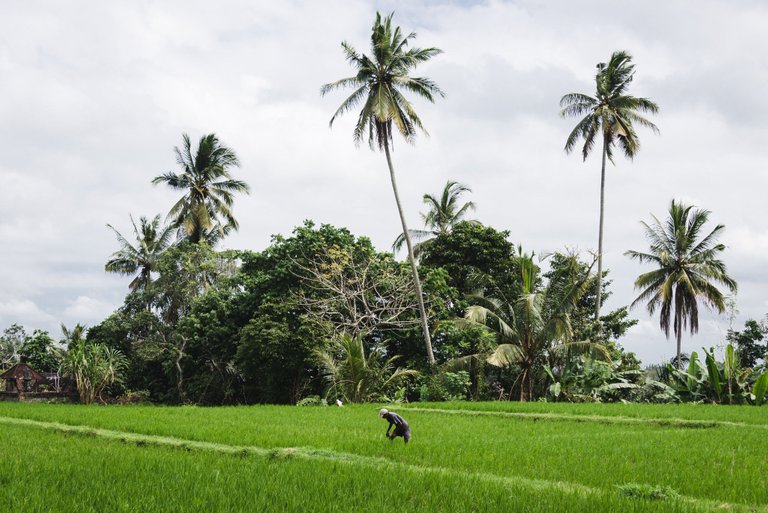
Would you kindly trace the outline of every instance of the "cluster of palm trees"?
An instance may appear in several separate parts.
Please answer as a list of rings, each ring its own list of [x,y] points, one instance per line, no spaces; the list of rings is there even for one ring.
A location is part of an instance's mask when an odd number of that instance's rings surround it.
[[[414,143],[418,131],[428,134],[406,94],[411,93],[430,102],[445,94],[432,79],[410,75],[416,67],[441,53],[441,49],[411,47],[416,33],[406,34],[392,24],[392,15],[383,17],[377,12],[370,39],[370,55],[359,52],[346,41],[341,44],[345,57],[355,71],[354,75],[323,85],[321,95],[347,88],[353,90],[333,114],[330,125],[341,115],[360,108],[352,137],[356,145],[366,139],[371,149],[384,152],[402,230],[393,247],[397,250],[405,243],[418,304],[426,354],[431,365],[435,361],[416,259],[432,237],[447,233],[475,207],[472,202],[461,203],[461,195],[471,190],[466,186],[449,180],[440,196],[424,195],[424,201],[430,209],[423,216],[426,230],[412,230],[408,228],[398,190],[391,152],[395,132],[399,133],[407,143]],[[135,276],[130,285],[131,290],[141,290],[149,285],[159,257],[176,239],[213,245],[239,226],[232,212],[234,194],[250,192],[247,184],[231,177],[231,170],[240,164],[235,152],[221,143],[215,134],[203,135],[194,153],[189,136],[183,134],[183,146],[174,150],[181,173],[168,172],[153,179],[154,184],[163,183],[183,193],[167,214],[168,225],[164,225],[159,214],[151,220],[141,216],[138,227],[131,217],[135,242],[130,241],[110,225],[121,245],[105,266],[106,271]],[[678,361],[680,357],[681,334],[686,324],[692,333],[698,329],[698,300],[722,313],[725,299],[715,284],[721,284],[734,291],[736,287],[718,256],[724,247],[715,241],[724,228],[719,225],[703,239],[698,238],[709,213],[673,201],[667,223],[644,224],[651,245],[649,253],[630,251],[627,255],[644,263],[654,263],[658,268],[640,276],[634,285],[642,291],[632,306],[646,300],[650,314],[660,309],[660,326],[669,337],[670,321],[677,339]],[[631,57],[626,51],[613,52],[607,63],[597,64],[595,95],[572,93],[563,96],[560,102],[562,117],[579,117],[578,122],[566,139],[565,151],[570,154],[582,140],[581,153],[585,161],[599,141],[602,146],[595,318],[599,322],[603,268],[603,237],[605,174],[607,160],[613,163],[616,147],[631,160],[641,148],[635,126],[642,126],[658,133],[658,128],[641,114],[658,112],[658,107],[651,99],[635,97],[627,93],[635,72]],[[501,313],[477,308],[470,312],[473,319],[502,318]]]
[[[136,275],[129,285],[131,291],[143,290],[150,284],[160,256],[176,241],[187,240],[195,244],[203,242],[213,246],[233,230],[237,230],[239,226],[232,210],[235,192],[249,194],[249,187],[245,182],[232,178],[231,169],[240,165],[237,155],[234,151],[221,143],[215,134],[202,135],[194,154],[189,136],[183,133],[183,145],[174,149],[181,173],[168,172],[154,178],[152,184],[166,183],[171,188],[182,192],[182,196],[172,207],[167,215],[168,225],[164,224],[159,214],[151,220],[141,216],[138,228],[131,216],[135,243],[130,241],[109,224],[107,225],[116,235],[121,248],[111,256],[105,267],[105,271],[127,275]]]
[[[408,230],[399,195],[390,150],[395,130],[409,143],[414,143],[418,130],[428,135],[412,104],[405,98],[405,93],[412,93],[430,102],[437,96],[445,96],[437,84],[428,78],[411,76],[411,70],[442,52],[436,48],[419,48],[410,46],[415,34],[404,35],[399,27],[393,27],[391,14],[383,18],[378,12],[371,31],[370,55],[360,53],[347,42],[341,44],[346,58],[355,71],[355,75],[325,85],[320,89],[323,95],[340,88],[353,89],[329,121],[332,126],[337,117],[361,106],[353,133],[356,145],[367,138],[370,148],[384,151],[403,232],[395,243],[395,248],[406,245],[419,304],[424,341],[429,362],[435,363],[417,268],[418,246],[414,247],[412,239],[424,241],[435,234],[444,232],[453,220],[461,217],[474,207],[470,202],[457,208],[458,196],[469,189],[455,182],[449,182],[440,200],[426,195],[424,200],[434,207],[424,218],[427,231]],[[701,226],[707,219],[708,212],[673,202],[666,228],[657,221],[655,228],[646,226],[651,248],[650,253],[627,252],[630,257],[657,264],[658,269],[640,276],[634,286],[643,290],[633,304],[647,300],[649,313],[661,308],[661,326],[668,337],[670,319],[674,319],[674,330],[677,337],[679,362],[681,332],[686,321],[692,333],[698,329],[698,299],[720,312],[724,309],[723,295],[712,282],[722,284],[735,291],[736,283],[727,276],[724,264],[716,256],[725,248],[714,242],[723,227],[718,227],[701,241],[697,239]],[[607,160],[613,162],[616,147],[630,160],[638,153],[640,145],[635,126],[642,126],[658,132],[657,126],[641,114],[658,112],[658,105],[649,99],[627,94],[635,72],[631,56],[625,51],[613,52],[607,63],[598,63],[595,77],[596,91],[594,96],[578,93],[565,94],[560,101],[561,117],[578,117],[579,121],[566,139],[565,152],[570,153],[581,139],[583,160],[591,154],[596,142],[600,141],[602,150],[597,263],[597,291],[595,318],[599,322],[603,268],[603,230],[605,207],[605,173]],[[478,319],[491,315],[491,310],[474,310]]]

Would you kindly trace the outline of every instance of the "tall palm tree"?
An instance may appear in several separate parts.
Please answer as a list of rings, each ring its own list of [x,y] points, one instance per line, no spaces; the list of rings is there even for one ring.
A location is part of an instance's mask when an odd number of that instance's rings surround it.
[[[61,327],[63,339],[61,340],[62,344],[68,348],[74,347],[78,344],[84,343],[88,329],[86,326],[79,323],[75,325],[72,329],[67,328],[62,322],[60,326]]]
[[[129,284],[130,291],[143,290],[152,282],[151,273],[155,270],[158,260],[164,251],[169,247],[173,233],[173,226],[161,226],[160,215],[156,215],[150,223],[144,216],[140,217],[140,227],[137,227],[135,221],[131,218],[136,244],[132,244],[110,224],[106,225],[115,233],[121,248],[113,254],[105,266],[105,271],[128,275],[139,272]]]
[[[587,350],[605,355],[605,349],[599,344],[583,341],[574,341],[570,315],[589,286],[590,279],[575,279],[575,272],[551,281],[544,287],[539,285],[540,269],[533,261],[533,255],[526,255],[521,252],[517,258],[520,271],[521,287],[515,297],[508,298],[500,291],[486,295],[482,293],[469,297],[474,304],[466,309],[465,320],[472,324],[486,326],[496,333],[499,345],[487,359],[488,363],[498,367],[516,366],[520,371],[517,380],[520,387],[520,401],[534,399],[534,377],[537,370],[572,352]],[[575,255],[572,262],[576,265]]]
[[[183,196],[169,211],[168,217],[172,219],[173,225],[180,230],[180,234],[196,244],[205,238],[212,229],[218,231],[220,237],[224,235],[227,228],[238,230],[238,224],[231,210],[235,192],[249,194],[249,187],[245,182],[231,178],[230,169],[240,165],[238,158],[233,150],[221,144],[215,133],[202,136],[193,156],[189,135],[183,134],[183,148],[174,147],[177,162],[184,172],[180,174],[169,172],[153,178],[152,184],[165,183],[172,188],[184,192]]]
[[[566,153],[571,153],[579,139],[583,139],[582,154],[584,161],[589,156],[598,137],[602,140],[602,154],[598,248],[597,291],[594,319],[598,320],[601,306],[605,178],[606,160],[614,164],[613,155],[614,146],[618,146],[627,158],[633,159],[640,147],[639,140],[635,128],[636,124],[646,127],[658,134],[658,128],[652,122],[642,116],[638,112],[658,113],[658,105],[649,99],[631,96],[626,93],[634,75],[634,66],[631,55],[624,51],[617,51],[612,54],[608,63],[598,63],[596,77],[596,92],[594,97],[579,93],[566,94],[560,99],[561,117],[577,117],[581,118],[568,137],[565,146]]]
[[[461,195],[472,190],[467,186],[458,182],[448,180],[439,198],[429,194],[423,195],[423,201],[428,207],[427,214],[421,214],[426,230],[409,230],[409,236],[418,241],[414,246],[414,251],[417,257],[427,241],[435,236],[448,234],[456,224],[464,220],[464,216],[471,210],[475,210],[475,204],[471,201],[459,204]],[[398,251],[405,241],[405,236],[401,233],[393,243],[393,250]],[[479,224],[477,220],[466,220],[470,223]]]
[[[418,115],[402,92],[407,91],[433,103],[435,95],[445,96],[437,85],[428,78],[410,76],[408,72],[442,51],[436,48],[408,48],[411,40],[417,36],[414,32],[404,36],[399,27],[392,27],[391,14],[383,19],[377,12],[371,35],[371,57],[358,53],[348,42],[342,42],[342,47],[348,61],[357,71],[356,75],[326,84],[321,89],[322,96],[339,88],[353,88],[354,92],[337,109],[330,121],[331,127],[337,117],[363,103],[353,134],[357,145],[366,137],[372,150],[377,147],[385,153],[389,170],[391,183],[406,243],[418,301],[425,344],[429,363],[434,363],[430,333],[412,243],[400,200],[390,152],[393,141],[393,127],[397,130],[408,143],[413,143],[418,129],[427,134]]]
[[[677,368],[681,366],[681,334],[687,327],[692,335],[698,331],[698,301],[720,313],[725,312],[725,297],[716,285],[721,284],[734,293],[737,289],[737,283],[728,276],[725,265],[717,256],[726,248],[722,243],[715,243],[725,227],[719,224],[707,235],[700,239],[701,232],[709,217],[710,211],[695,208],[673,200],[669,209],[669,216],[663,225],[654,215],[652,224],[643,223],[651,252],[645,253],[630,250],[624,254],[642,263],[651,263],[657,266],[655,270],[642,274],[635,280],[635,288],[642,290],[631,306],[647,300],[647,310],[652,316],[658,307],[660,311],[660,327],[669,339],[671,323],[677,342]]]

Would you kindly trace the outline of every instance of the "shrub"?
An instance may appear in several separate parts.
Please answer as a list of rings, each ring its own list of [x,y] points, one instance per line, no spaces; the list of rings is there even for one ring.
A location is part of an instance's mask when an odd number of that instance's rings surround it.
[[[326,400],[317,395],[311,395],[302,399],[296,403],[296,406],[329,406]]]

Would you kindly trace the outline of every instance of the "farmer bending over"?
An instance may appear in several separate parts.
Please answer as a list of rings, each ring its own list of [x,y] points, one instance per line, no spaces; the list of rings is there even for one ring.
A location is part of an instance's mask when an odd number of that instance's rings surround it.
[[[386,436],[392,441],[395,437],[401,436],[404,438],[404,442],[407,444],[411,437],[411,431],[407,422],[400,416],[394,412],[390,412],[386,409],[381,409],[379,412],[379,416],[389,422],[388,428],[385,436]],[[391,435],[390,431],[394,425],[395,428]]]

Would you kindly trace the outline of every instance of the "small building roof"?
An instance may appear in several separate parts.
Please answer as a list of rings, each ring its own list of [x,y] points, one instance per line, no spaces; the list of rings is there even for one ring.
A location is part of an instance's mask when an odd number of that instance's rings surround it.
[[[0,375],[0,379],[6,380],[11,379],[15,380],[16,379],[25,377],[25,370],[27,370],[29,378],[33,381],[38,382],[42,382],[46,381],[46,378],[25,363],[18,363],[8,370]]]

